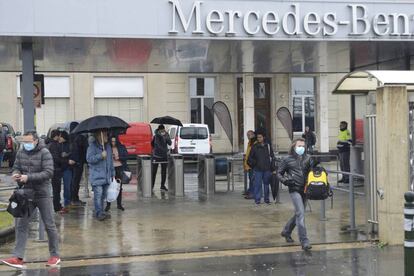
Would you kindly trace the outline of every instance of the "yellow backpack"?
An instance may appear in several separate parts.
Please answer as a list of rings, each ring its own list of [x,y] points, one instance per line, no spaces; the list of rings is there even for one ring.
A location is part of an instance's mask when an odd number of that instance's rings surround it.
[[[328,181],[328,174],[324,168],[320,167],[312,168],[308,175],[306,184],[304,192],[307,199],[312,200],[324,200],[333,195],[333,194]]]

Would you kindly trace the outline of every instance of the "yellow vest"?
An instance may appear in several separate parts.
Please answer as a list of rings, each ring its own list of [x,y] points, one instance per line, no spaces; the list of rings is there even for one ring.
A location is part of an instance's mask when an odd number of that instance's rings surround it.
[[[351,139],[351,135],[349,130],[347,129],[345,130],[340,130],[338,136],[338,140],[344,142],[345,142]]]
[[[253,143],[249,142],[248,145],[247,149],[246,150],[244,162],[244,167],[245,171],[247,171],[251,169],[247,162],[248,159],[251,151],[252,146],[258,142],[256,141]]]

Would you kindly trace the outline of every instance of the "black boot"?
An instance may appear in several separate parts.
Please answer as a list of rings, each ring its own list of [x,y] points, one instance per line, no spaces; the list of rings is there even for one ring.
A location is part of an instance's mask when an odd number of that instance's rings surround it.
[[[112,203],[107,202],[105,209],[105,212],[108,212],[110,210],[111,204]]]

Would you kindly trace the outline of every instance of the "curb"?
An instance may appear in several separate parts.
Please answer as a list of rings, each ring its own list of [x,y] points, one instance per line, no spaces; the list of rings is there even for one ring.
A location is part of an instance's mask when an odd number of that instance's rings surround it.
[[[10,227],[0,231],[0,245],[4,245],[6,243],[11,242],[15,240],[15,227],[13,226],[11,227]]]

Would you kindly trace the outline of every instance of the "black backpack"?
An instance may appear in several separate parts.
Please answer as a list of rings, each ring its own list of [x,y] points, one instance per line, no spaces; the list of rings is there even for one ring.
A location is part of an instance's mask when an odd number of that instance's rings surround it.
[[[30,205],[28,196],[23,193],[21,189],[17,189],[19,190],[15,190],[9,200],[9,203],[7,208],[7,212],[9,212],[12,216],[16,218],[20,218],[25,216],[30,213],[29,203]]]

